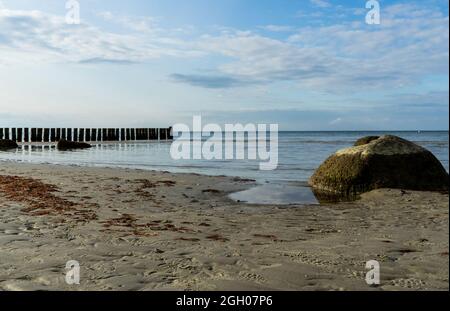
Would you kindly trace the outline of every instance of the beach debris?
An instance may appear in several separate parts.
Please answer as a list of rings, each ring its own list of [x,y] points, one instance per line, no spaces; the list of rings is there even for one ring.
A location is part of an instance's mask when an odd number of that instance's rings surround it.
[[[256,180],[254,179],[250,179],[238,177],[234,177],[233,180],[235,182],[245,183],[249,183],[256,182]]]
[[[172,187],[176,185],[176,182],[171,180],[163,180],[153,181],[146,179],[137,179],[136,182],[142,184],[142,187],[140,188],[145,189],[156,188],[159,186],[161,186]]]
[[[210,235],[205,238],[207,239],[217,241],[225,242],[230,240],[224,237],[219,234],[212,234],[214,235]]]
[[[351,197],[374,189],[385,188],[431,191],[448,191],[449,183],[449,175],[438,159],[428,150],[400,137],[389,135],[378,137],[368,137],[358,140],[358,145],[338,151],[327,159],[316,171],[310,179],[309,183],[318,199],[322,198],[327,199],[334,196],[341,197]]]
[[[64,140],[59,140],[57,145],[57,149],[63,151],[81,149],[87,149],[92,147],[90,144],[82,142],[76,142]]]
[[[5,150],[18,148],[18,147],[17,143],[11,140],[7,139],[0,139],[0,150]]]
[[[163,180],[153,181],[146,179],[138,179],[134,181],[140,184],[140,185],[134,192],[139,196],[143,198],[151,199],[154,203],[159,204],[163,203],[162,202],[162,201],[155,199],[155,194],[150,192],[152,188],[153,189],[161,186],[168,187],[173,187],[177,184],[176,183],[175,181],[167,180]],[[160,198],[164,199],[167,197],[163,194]]]
[[[277,236],[269,234],[253,234],[254,237],[258,238],[269,239],[275,241],[279,240],[278,239]]]
[[[22,211],[34,216],[42,216],[46,215],[55,216],[63,216],[67,219],[72,219],[78,222],[85,222],[97,219],[96,213],[89,208],[87,204],[78,204],[61,197],[55,195],[59,190],[55,185],[48,184],[36,179],[28,178],[17,176],[0,176],[0,193],[9,200],[25,204],[26,206]],[[94,203],[92,207],[96,206]]]
[[[221,193],[221,191],[216,189],[205,189],[201,191],[204,193],[208,193],[217,194]]]

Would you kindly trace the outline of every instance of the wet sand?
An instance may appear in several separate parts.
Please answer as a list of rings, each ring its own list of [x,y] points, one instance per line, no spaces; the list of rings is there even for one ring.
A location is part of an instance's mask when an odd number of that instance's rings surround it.
[[[0,163],[0,290],[376,290],[449,290],[449,199],[448,194],[383,189],[364,194],[360,200],[348,203],[317,205],[261,205],[236,202],[229,198],[230,193],[247,190],[255,186],[254,182],[230,177],[216,177],[123,169],[91,168],[13,163]],[[381,266],[381,286],[371,287],[365,283],[365,263],[370,260],[378,260]],[[77,260],[81,266],[81,285],[65,284],[65,265],[68,260]]]

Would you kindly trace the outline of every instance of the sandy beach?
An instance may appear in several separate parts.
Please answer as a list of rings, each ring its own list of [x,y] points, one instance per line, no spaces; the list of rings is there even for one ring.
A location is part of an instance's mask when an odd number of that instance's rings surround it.
[[[382,189],[364,194],[360,200],[347,203],[316,205],[251,205],[235,202],[228,197],[229,193],[254,187],[254,181],[228,177],[213,177],[190,174],[177,174],[139,170],[11,163],[4,162],[0,170],[0,290],[449,290],[449,194]],[[381,263],[381,286],[369,287],[365,281],[365,263],[375,259]],[[81,285],[66,285],[65,280],[65,265],[68,260],[77,260],[81,266]]]

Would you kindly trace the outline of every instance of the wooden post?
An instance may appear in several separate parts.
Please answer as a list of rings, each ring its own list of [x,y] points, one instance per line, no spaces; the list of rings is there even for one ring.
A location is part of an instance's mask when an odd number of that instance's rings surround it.
[[[38,128],[37,131],[37,138],[36,136],[37,142],[42,142],[43,140],[43,130],[42,128]]]
[[[24,142],[30,142],[29,133],[29,128],[24,128]]]
[[[66,140],[67,139],[66,132],[66,128],[62,128],[61,131],[61,139]]]
[[[140,130],[141,129],[137,128],[135,130],[135,140],[140,140],[141,139],[140,136]]]
[[[97,141],[97,129],[92,129],[91,132],[91,141]]]
[[[125,141],[126,140],[125,129],[123,128],[121,128],[120,133],[121,141]]]
[[[35,128],[31,128],[31,142],[36,142],[37,140],[37,129]]]
[[[55,137],[55,141],[57,141],[61,140],[62,135],[61,130],[61,128],[57,128],[56,131]]]
[[[46,128],[44,128],[43,133],[44,133],[43,136],[43,141],[45,142],[49,142],[50,129]]]
[[[135,140],[140,140],[141,139],[140,136],[140,130],[141,129],[137,128],[135,130]]]
[[[84,140],[84,129],[80,128],[79,130],[78,128],[78,140],[79,142],[83,142]]]
[[[131,131],[128,127],[126,130],[126,136],[125,140],[128,141],[131,139]]]
[[[109,141],[114,141],[115,139],[115,130],[113,129],[108,129],[108,135]]]
[[[108,138],[107,129],[102,129],[102,141],[108,141]]]
[[[72,141],[72,130],[71,128],[67,128],[67,133],[66,140],[71,141]]]
[[[56,130],[55,128],[51,128],[50,131],[50,140],[51,142],[55,142],[56,140]]]
[[[17,138],[16,137],[16,128],[11,128],[11,140],[15,142],[16,142]]]
[[[4,135],[4,129],[2,128],[0,128],[0,139],[3,139]]]
[[[102,134],[101,129],[97,129],[96,132],[97,130],[97,141],[101,142],[102,140]]]
[[[78,140],[78,128],[74,128],[73,131],[72,141],[77,142]]]
[[[22,133],[23,129],[21,128],[17,128],[17,142],[21,143],[23,139]]]
[[[87,129],[85,129],[85,137],[86,137],[85,141],[91,141],[91,129],[89,128]]]

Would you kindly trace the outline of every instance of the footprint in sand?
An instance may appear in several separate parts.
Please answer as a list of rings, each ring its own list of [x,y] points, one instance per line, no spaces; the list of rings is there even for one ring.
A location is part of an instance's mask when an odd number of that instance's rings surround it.
[[[312,265],[320,268],[331,273],[338,273],[348,278],[357,279],[364,279],[366,273],[358,263],[354,261],[350,260],[323,260],[305,253],[297,252],[295,253],[283,253],[283,255],[289,257],[291,261],[298,263]]]
[[[332,262],[332,261],[318,259],[317,257],[311,256],[305,253],[297,252],[299,253],[283,253],[283,256],[287,256],[288,257],[294,262],[295,262],[323,267],[328,267],[336,265],[336,262]]]
[[[415,289],[416,290],[421,289],[425,286],[425,282],[419,279],[411,278],[406,279],[400,278],[401,279],[396,279],[391,281],[391,285],[399,287],[411,289]]]
[[[266,283],[267,281],[265,278],[258,274],[243,271],[239,273],[239,277],[244,280],[259,283]]]

